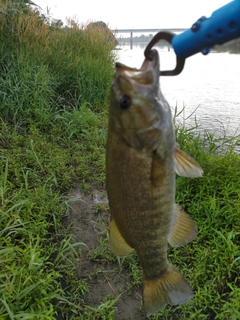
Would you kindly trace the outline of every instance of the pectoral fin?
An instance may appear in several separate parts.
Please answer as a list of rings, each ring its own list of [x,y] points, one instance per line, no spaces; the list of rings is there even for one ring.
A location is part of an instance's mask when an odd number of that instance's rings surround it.
[[[190,156],[181,150],[177,144],[176,147],[174,160],[175,164],[175,172],[180,176],[195,178],[196,177],[201,177],[203,173],[203,171],[200,165]]]
[[[126,242],[119,231],[115,221],[113,217],[112,216],[110,223],[110,247],[114,254],[120,257],[124,257],[129,255],[133,250]]]
[[[173,216],[171,230],[168,239],[169,244],[173,247],[177,247],[186,245],[188,243],[197,237],[197,226],[191,217],[183,211],[181,210],[180,206],[176,204],[175,207],[175,212]]]

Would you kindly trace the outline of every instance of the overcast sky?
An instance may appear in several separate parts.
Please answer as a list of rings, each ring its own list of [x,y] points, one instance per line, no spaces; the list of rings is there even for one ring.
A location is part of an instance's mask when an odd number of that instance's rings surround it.
[[[129,0],[119,0],[117,1],[111,0],[31,0],[37,4],[46,12],[48,6],[51,16],[56,19],[60,19],[65,23],[67,18],[76,18],[80,24],[85,24],[92,21],[102,21],[108,24],[109,28],[114,29],[143,28],[169,28],[173,27],[188,28],[199,18],[204,15],[207,17],[211,16],[212,12],[230,2],[230,0],[202,0],[198,1],[188,0]]]

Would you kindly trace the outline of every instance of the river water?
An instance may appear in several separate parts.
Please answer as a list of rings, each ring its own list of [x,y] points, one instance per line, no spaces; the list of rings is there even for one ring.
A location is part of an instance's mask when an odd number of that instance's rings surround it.
[[[173,110],[177,106],[177,110],[185,109],[178,118],[178,121],[182,123],[186,126],[194,126],[196,118],[201,130],[206,129],[216,134],[229,136],[233,135],[240,134],[240,54],[220,53],[216,53],[212,52],[205,56],[200,53],[188,58],[185,62],[185,66],[181,74],[177,76],[164,76],[160,78],[160,85],[163,93]],[[121,46],[121,50],[118,50],[118,61],[131,67],[140,67],[144,58],[144,45],[135,45],[132,50],[127,46]],[[168,70],[175,68],[175,55],[171,48],[169,52],[167,47],[158,48],[160,58],[161,70]]]

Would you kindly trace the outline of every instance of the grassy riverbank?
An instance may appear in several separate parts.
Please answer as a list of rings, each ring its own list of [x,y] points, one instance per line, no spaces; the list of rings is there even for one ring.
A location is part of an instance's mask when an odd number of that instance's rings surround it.
[[[24,6],[14,4],[7,5],[0,1],[1,14],[0,29],[0,141],[0,159],[1,167],[0,190],[1,211],[0,220],[0,319],[55,319],[57,309],[61,307],[71,308],[71,298],[63,292],[62,285],[72,278],[73,264],[67,255],[80,253],[82,244],[71,243],[71,237],[61,224],[61,220],[68,212],[68,199],[64,194],[79,181],[84,185],[84,180],[90,180],[100,184],[104,181],[104,164],[106,121],[106,112],[108,101],[109,87],[113,74],[113,44],[106,41],[106,35],[98,30],[83,30],[75,26],[62,30],[47,25],[40,16]],[[79,297],[79,311],[83,303]]]
[[[84,31],[76,26],[64,31],[48,26],[32,11],[12,10],[0,1],[1,9],[8,14],[2,14],[0,24],[0,100],[0,169],[0,319],[73,319],[121,319],[116,308],[124,310],[131,300],[126,319],[145,319],[140,309],[142,300],[135,293],[141,294],[141,271],[137,257],[133,255],[119,262],[109,250],[107,237],[108,213],[107,205],[92,203],[93,211],[86,218],[89,222],[86,226],[81,225],[84,212],[80,213],[73,227],[61,221],[74,211],[72,203],[82,203],[89,200],[95,189],[105,192],[105,148],[107,125],[107,112],[109,89],[113,74],[113,63],[112,44],[106,41],[106,35],[95,30]],[[200,179],[177,178],[177,202],[198,222],[199,236],[194,242],[180,249],[168,249],[171,262],[180,269],[195,291],[195,298],[186,305],[167,308],[150,319],[240,319],[239,259],[240,217],[240,164],[239,157],[230,148],[218,155],[219,142],[225,143],[224,137],[216,142],[214,136],[207,134],[201,138],[180,126],[176,128],[179,145],[200,163],[204,170],[204,176]],[[115,279],[126,279],[121,289],[110,290],[110,294],[101,295],[103,287],[113,288]],[[79,188],[85,196],[72,199],[75,188]],[[80,267],[87,259],[91,265],[89,272]],[[101,293],[94,303],[90,296],[95,292]],[[90,238],[95,238],[95,242],[91,247]],[[76,229],[83,231],[76,236]]]

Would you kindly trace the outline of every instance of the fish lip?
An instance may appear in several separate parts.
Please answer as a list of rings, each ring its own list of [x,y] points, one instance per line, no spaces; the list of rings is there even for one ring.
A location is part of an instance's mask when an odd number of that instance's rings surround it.
[[[115,66],[117,70],[120,69],[120,70],[122,69],[126,71],[139,71],[139,69],[130,67],[125,65],[126,64],[124,64],[120,62],[116,62],[115,65]]]
[[[152,50],[151,58],[153,59],[149,60],[145,58],[140,68],[132,68],[125,65],[119,62],[116,62],[115,67],[116,67],[116,71],[118,75],[126,76],[131,78],[131,74],[134,75],[134,73],[137,74],[143,74],[148,72],[150,70],[153,76],[153,82],[158,84],[159,80],[160,73],[159,66],[159,56],[158,51],[154,49],[155,50]]]
[[[147,60],[149,59],[145,58],[140,69],[141,71],[145,71],[152,70],[156,78],[160,76],[159,64],[159,55],[157,50],[153,49],[151,53],[151,60]]]

